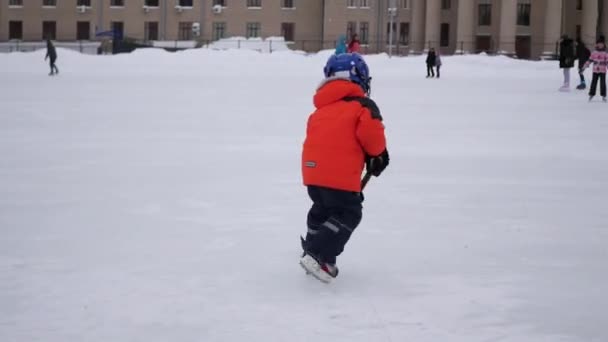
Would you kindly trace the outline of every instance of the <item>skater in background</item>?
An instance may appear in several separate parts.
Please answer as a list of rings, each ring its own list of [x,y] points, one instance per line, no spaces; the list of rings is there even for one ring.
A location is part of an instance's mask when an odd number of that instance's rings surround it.
[[[353,34],[350,41],[348,45],[348,53],[359,53],[360,49],[360,42],[358,38],[358,36],[355,32],[355,34]]]
[[[336,259],[342,252],[351,235],[361,221],[363,200],[361,178],[364,166],[369,174],[378,177],[389,164],[389,158],[381,115],[377,105],[369,98],[371,77],[367,65],[360,54],[331,55],[324,69],[325,78],[317,90],[313,100],[316,110],[308,119],[306,134],[302,155],[302,168],[303,182],[313,203],[308,213],[306,239],[301,241],[304,253],[300,261],[302,267],[321,281],[329,282],[338,275]]]
[[[341,35],[338,39],[335,52],[336,55],[342,54],[347,52],[346,42],[346,38],[345,35]]]
[[[440,54],[437,50],[436,54],[435,63],[436,68],[437,78],[440,78],[440,69],[442,65],[442,61],[440,55]]]
[[[595,49],[591,55],[589,59],[584,66],[583,70],[593,64],[593,75],[590,88],[589,95],[590,102],[596,94],[597,84],[599,80],[600,84],[600,94],[604,102],[607,100],[606,95],[606,75],[608,60],[608,54],[606,50],[605,42],[601,38],[597,43]]]
[[[570,69],[574,67],[575,53],[574,45],[572,40],[567,35],[563,35],[560,43],[559,66],[563,71],[564,81],[562,87],[559,89],[562,91],[568,91],[570,88]]]
[[[581,38],[579,36],[576,42],[576,56],[578,60],[578,66],[580,79],[580,83],[577,87],[577,89],[582,90],[586,88],[586,83],[583,71],[585,67],[586,62],[589,60],[591,52],[585,45]]]
[[[57,57],[56,49],[50,39],[51,38],[47,38],[47,50],[45,58],[45,61],[50,58],[50,71],[49,75],[53,76],[56,72],[58,75],[59,71],[55,64]]]
[[[434,48],[430,48],[427,54],[426,62],[427,70],[427,78],[430,78],[435,77],[434,69],[436,61],[436,54]]]

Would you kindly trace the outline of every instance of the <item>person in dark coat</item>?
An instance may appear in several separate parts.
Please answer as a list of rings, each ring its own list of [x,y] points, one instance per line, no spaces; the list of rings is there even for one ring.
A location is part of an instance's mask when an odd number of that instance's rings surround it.
[[[50,59],[50,68],[51,70],[49,74],[50,75],[58,74],[60,72],[55,64],[55,63],[57,59],[57,55],[56,50],[50,39],[51,38],[47,38],[47,52],[45,58],[45,60]]]
[[[580,37],[578,37],[576,43],[576,56],[578,60],[578,65],[580,80],[581,83],[576,88],[581,90],[586,88],[586,83],[583,71],[585,68],[585,64],[589,59],[591,54],[590,50],[586,47],[584,43]]]
[[[564,83],[560,90],[565,91],[569,90],[570,86],[570,69],[574,67],[574,62],[576,58],[574,44],[573,40],[568,37],[567,35],[563,35],[559,47],[560,47],[559,60],[559,68],[563,69],[564,79]]]
[[[436,62],[436,54],[434,48],[430,48],[428,52],[426,60],[427,70],[427,78],[432,77],[430,78],[435,77],[434,66],[435,68]]]

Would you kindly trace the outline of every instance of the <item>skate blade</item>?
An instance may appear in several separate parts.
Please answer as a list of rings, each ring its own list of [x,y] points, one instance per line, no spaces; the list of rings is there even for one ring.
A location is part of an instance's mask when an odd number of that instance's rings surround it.
[[[305,257],[300,260],[300,264],[302,268],[306,271],[306,273],[311,275],[320,281],[324,283],[330,283],[332,279],[330,275],[320,269],[317,262],[311,257]]]

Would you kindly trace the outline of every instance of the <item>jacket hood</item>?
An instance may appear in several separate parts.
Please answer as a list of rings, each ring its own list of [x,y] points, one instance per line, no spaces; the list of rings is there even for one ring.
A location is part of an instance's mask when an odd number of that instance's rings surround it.
[[[347,79],[338,77],[331,77],[322,81],[317,90],[313,98],[313,103],[317,109],[341,100],[346,97],[365,97],[365,93],[361,87]]]

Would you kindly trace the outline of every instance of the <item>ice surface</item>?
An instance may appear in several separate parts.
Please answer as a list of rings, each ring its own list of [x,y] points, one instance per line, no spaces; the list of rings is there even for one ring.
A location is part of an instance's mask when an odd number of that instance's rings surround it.
[[[304,274],[298,263],[300,249],[299,234],[305,233],[305,217],[310,204],[300,178],[300,154],[306,121],[328,52],[310,56],[286,52],[263,54],[250,51],[195,50],[173,53],[148,49],[118,56],[85,56],[59,48],[59,76],[49,78],[43,52],[0,55],[0,342],[124,341],[303,341],[606,342],[608,267],[608,106],[600,102],[588,103],[583,92],[558,93],[562,75],[555,62],[527,62],[487,56],[443,57],[442,79],[425,79],[424,57],[392,58],[382,55],[367,57],[373,77],[373,95],[385,119],[392,162],[381,178],[372,179],[367,189],[363,220],[339,260],[340,276],[329,287]]]

